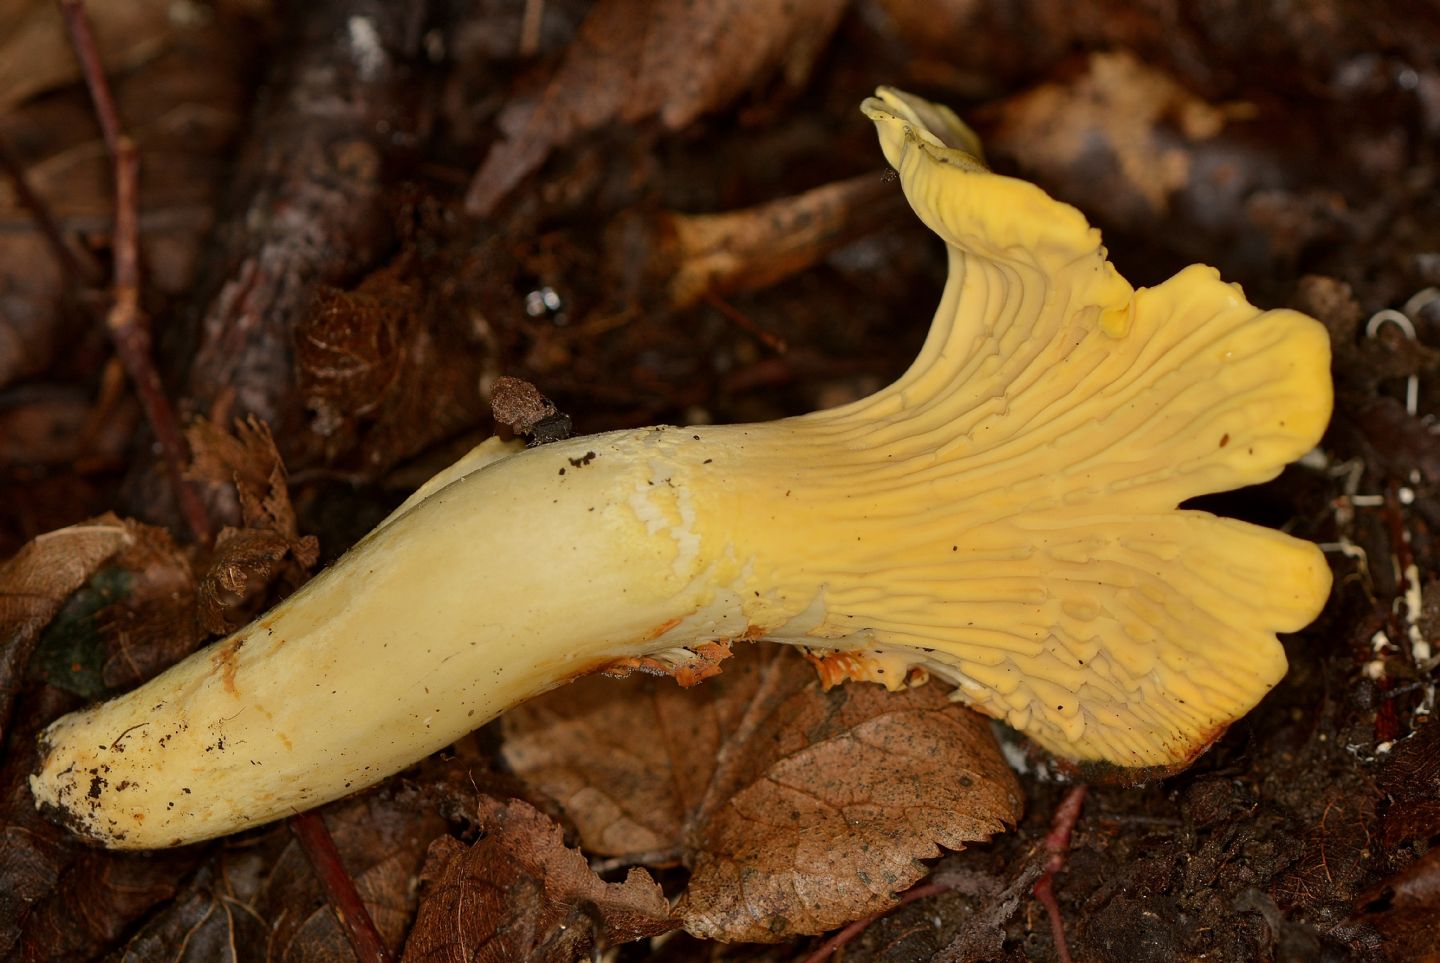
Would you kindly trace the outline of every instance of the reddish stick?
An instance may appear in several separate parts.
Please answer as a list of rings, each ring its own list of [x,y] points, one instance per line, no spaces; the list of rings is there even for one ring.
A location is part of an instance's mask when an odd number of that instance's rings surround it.
[[[167,474],[185,522],[200,543],[210,543],[212,532],[208,516],[198,495],[182,476],[189,454],[174,412],[154,364],[150,332],[139,305],[139,256],[138,201],[139,157],[132,140],[124,134],[82,0],[58,0],[107,145],[115,164],[116,214],[113,242],[113,302],[105,324],[121,361],[129,375],[163,455]]]
[[[1044,839],[1044,849],[1047,854],[1043,873],[1034,885],[1032,892],[1045,908],[1049,917],[1055,946],[1060,963],[1073,963],[1067,944],[1061,912],[1053,891],[1054,876],[1064,867],[1072,832],[1081,811],[1088,789],[1087,785],[1081,784],[1071,788],[1055,810],[1050,831]]]
[[[290,818],[289,825],[326,893],[328,901],[360,963],[393,963],[393,958],[385,946],[366,908],[323,820],[315,811],[306,811]]]

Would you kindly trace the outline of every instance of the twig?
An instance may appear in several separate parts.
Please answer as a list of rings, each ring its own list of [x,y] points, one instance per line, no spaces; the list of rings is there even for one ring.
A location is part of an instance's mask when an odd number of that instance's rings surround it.
[[[138,207],[139,156],[132,139],[124,135],[82,0],[58,0],[105,139],[114,161],[116,218],[113,242],[113,303],[105,323],[121,361],[129,375],[163,455],[169,480],[184,519],[198,541],[208,543],[213,535],[207,514],[198,496],[182,475],[189,454],[153,360],[152,338],[139,304],[139,254]]]
[[[0,166],[12,180],[18,200],[30,213],[63,272],[72,278],[90,284],[97,284],[100,280],[100,272],[97,265],[87,258],[83,260],[65,240],[63,233],[53,213],[43,199],[31,187],[20,160],[10,150],[5,140],[0,136]]]
[[[1072,832],[1081,811],[1088,789],[1088,785],[1082,784],[1071,788],[1055,810],[1050,831],[1044,839],[1044,850],[1047,854],[1042,875],[1035,883],[1032,892],[1045,908],[1049,917],[1056,951],[1060,963],[1072,963],[1060,910],[1053,891],[1054,875],[1064,868]]]
[[[393,963],[393,958],[384,944],[366,908],[323,820],[315,811],[306,811],[289,818],[290,827],[326,893],[327,899],[360,963]]]
[[[84,5],[83,0],[58,0],[88,90],[94,103],[96,115],[109,153],[116,157],[121,131],[118,114]]]
[[[903,894],[895,904],[887,909],[851,923],[833,935],[812,953],[804,959],[803,963],[825,963],[836,952],[855,939],[871,925],[883,916],[901,907],[917,900],[948,891],[952,888],[948,883],[932,882],[914,887]]]
[[[787,353],[788,345],[784,339],[764,329],[745,314],[714,293],[708,292],[703,295],[703,300],[740,328],[753,336],[777,354]]]

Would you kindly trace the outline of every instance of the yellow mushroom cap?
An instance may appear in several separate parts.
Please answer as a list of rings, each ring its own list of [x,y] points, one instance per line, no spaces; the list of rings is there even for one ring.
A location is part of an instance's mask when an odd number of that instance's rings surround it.
[[[912,497],[922,503],[909,557],[894,552],[886,599],[868,602],[889,641],[933,648],[927,666],[957,683],[964,698],[1063,756],[1133,766],[1182,766],[1283,677],[1287,662],[1275,633],[1298,630],[1315,618],[1329,593],[1330,571],[1317,547],[1284,534],[1177,506],[1188,498],[1264,482],[1320,441],[1332,408],[1328,336],[1319,322],[1291,310],[1259,311],[1210,267],[1192,266],[1152,289],[1132,289],[1108,261],[1099,236],[1079,212],[1028,183],[990,173],[976,155],[975,136],[946,109],[883,87],[864,107],[917,215],[948,244],[951,274],[930,334],[918,360],[894,386],[844,409],[811,417],[854,428],[856,439],[906,466],[892,473],[890,501]],[[945,552],[922,551],[924,539],[953,537]]]

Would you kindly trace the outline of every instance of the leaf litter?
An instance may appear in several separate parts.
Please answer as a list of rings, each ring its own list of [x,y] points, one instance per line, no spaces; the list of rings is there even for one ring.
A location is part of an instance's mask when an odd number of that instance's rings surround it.
[[[1003,760],[985,719],[951,702],[938,683],[890,694],[878,686],[843,686],[824,691],[807,661],[784,647],[746,645],[724,665],[724,672],[691,691],[664,679],[586,680],[529,702],[505,715],[504,756],[514,770],[560,803],[587,850],[644,861],[648,853],[674,853],[692,872],[675,911],[694,935],[730,941],[776,941],[823,931],[883,908],[930,871],[924,860],[990,838],[1018,820],[1022,803],[1016,777]]]

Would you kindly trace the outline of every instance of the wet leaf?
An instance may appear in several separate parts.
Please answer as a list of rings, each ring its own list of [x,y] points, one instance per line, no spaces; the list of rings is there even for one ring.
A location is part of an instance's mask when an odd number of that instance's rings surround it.
[[[928,871],[922,860],[994,835],[1018,818],[1021,802],[1016,779],[1001,758],[985,719],[951,702],[937,683],[893,694],[873,685],[843,685],[824,693],[806,661],[784,647],[747,647],[706,684],[687,693],[666,679],[585,680],[507,714],[505,756],[515,770],[562,804],[588,850],[634,857],[676,850],[692,870],[690,885],[676,909],[691,933],[717,939],[771,941],[826,929],[884,908]]]
[[[539,167],[552,150],[582,134],[612,123],[632,125],[655,118],[666,130],[681,130],[703,114],[725,107],[746,91],[780,71],[793,88],[804,80],[837,24],[845,4],[839,0],[625,0],[600,0],[586,19],[543,91],[515,96],[498,117],[503,139],[492,149],[471,184],[465,205],[473,215],[487,215],[525,176]]]
[[[560,827],[519,799],[503,803],[488,797],[479,797],[480,839],[469,848],[451,836],[442,836],[431,845],[424,874],[426,891],[404,954],[405,963],[464,961],[471,963],[569,963],[587,957],[595,945],[613,945],[663,933],[674,927],[663,892],[643,870],[632,869],[623,883],[606,883],[595,874],[579,852],[565,847]]]

